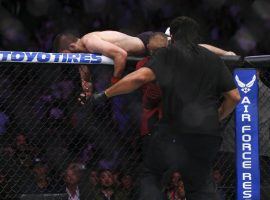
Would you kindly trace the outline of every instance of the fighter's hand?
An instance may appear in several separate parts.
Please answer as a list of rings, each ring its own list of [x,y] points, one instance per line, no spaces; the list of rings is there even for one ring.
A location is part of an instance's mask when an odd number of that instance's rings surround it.
[[[105,93],[105,91],[101,91],[103,92],[95,93],[91,96],[87,102],[87,104],[90,104],[96,106],[102,104],[104,104],[108,99],[108,98]]]
[[[80,104],[84,105],[88,99],[92,96],[93,87],[91,82],[89,82],[82,80],[82,83],[81,83],[83,91],[80,95],[78,99],[78,100],[80,103]]]
[[[118,82],[121,78],[115,77],[113,77],[115,76],[111,77],[111,85],[113,85]]]
[[[92,103],[96,104],[99,103],[103,103],[107,101],[109,99],[106,94],[105,91],[101,91],[103,92],[95,93],[93,94],[91,98]]]
[[[91,82],[89,82],[82,80],[81,84],[84,94],[85,92],[87,96],[91,96],[93,91],[93,86]]]
[[[225,56],[236,56],[236,54],[235,53],[231,51],[227,51],[225,54]]]
[[[82,92],[79,97],[78,100],[81,105],[83,105],[89,100],[92,95],[90,95],[84,92]]]
[[[97,105],[97,104],[106,102],[108,99],[108,98],[105,93],[104,91],[102,92],[92,94],[94,95],[89,96],[89,97],[84,94],[85,93],[80,94],[80,98],[78,99],[81,104],[83,105],[87,103],[88,104],[92,104]]]

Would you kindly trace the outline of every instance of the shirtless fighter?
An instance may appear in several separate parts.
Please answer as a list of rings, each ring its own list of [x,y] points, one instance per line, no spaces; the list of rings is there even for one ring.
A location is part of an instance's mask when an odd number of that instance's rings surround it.
[[[100,32],[92,32],[87,34],[80,38],[68,33],[60,34],[55,38],[54,43],[54,48],[57,52],[68,53],[80,53],[99,53],[110,58],[114,59],[114,72],[111,81],[112,84],[116,83],[121,77],[125,67],[126,61],[128,55],[133,55],[137,56],[141,55],[145,55],[147,51],[147,44],[151,35],[154,33],[150,31],[140,34],[136,37],[131,36],[120,32],[114,31],[102,31]],[[92,92],[92,88],[90,72],[87,66],[83,65],[80,68],[80,76],[81,74],[83,92],[84,92],[86,96],[91,96]],[[210,45],[201,44],[201,45],[217,54],[221,56],[228,55],[232,55],[228,52]]]

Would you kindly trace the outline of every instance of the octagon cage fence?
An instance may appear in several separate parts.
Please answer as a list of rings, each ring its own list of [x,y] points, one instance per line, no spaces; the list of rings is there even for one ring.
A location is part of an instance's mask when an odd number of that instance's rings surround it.
[[[142,97],[140,89],[130,94],[116,97],[103,104],[82,106],[78,101],[78,97],[81,92],[80,77],[77,64],[88,64],[92,72],[92,81],[96,92],[101,91],[109,86],[113,70],[112,61],[104,56],[87,54],[72,54],[70,60],[69,53],[59,57],[56,53],[51,61],[52,54],[37,52],[0,52],[0,193],[0,199],[21,199],[25,200],[54,199],[67,199],[66,181],[78,181],[80,196],[84,193],[91,194],[91,199],[100,199],[100,191],[108,186],[115,192],[115,200],[122,199],[135,200],[138,193],[137,184],[140,177],[141,149],[142,141],[140,131],[140,126],[142,105],[141,101]],[[258,56],[242,58],[238,56],[221,57],[232,72],[236,68],[255,68],[257,72],[259,91],[258,105],[259,115],[259,143],[260,187],[261,199],[270,199],[269,191],[270,187],[270,74],[269,66],[270,56]],[[234,113],[222,122],[222,131],[223,142],[213,170],[213,177],[218,186],[218,190],[223,199],[236,199],[237,190],[235,130],[235,117]],[[176,172],[169,176],[164,184],[164,192],[170,191],[175,181],[180,179],[181,172]],[[136,63],[140,58],[129,57],[125,74],[132,72]],[[78,61],[78,55],[84,56],[83,62]],[[72,169],[72,174],[68,176],[68,169]]]

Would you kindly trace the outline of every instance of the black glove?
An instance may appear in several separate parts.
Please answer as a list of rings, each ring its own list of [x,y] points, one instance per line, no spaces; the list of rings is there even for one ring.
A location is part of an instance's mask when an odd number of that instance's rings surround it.
[[[106,101],[107,99],[108,101],[108,98],[105,93],[105,91],[101,91],[103,92],[95,93],[94,93],[91,99],[93,101],[99,103],[100,102],[101,103]]]
[[[95,93],[86,101],[87,106],[88,105],[95,105],[104,104],[108,99],[108,98],[105,93],[105,91],[101,91],[103,92]]]
[[[106,102],[108,99],[108,98],[105,93],[105,91],[101,91],[103,92],[95,93],[91,96],[90,97],[83,93],[81,93],[79,99],[78,97],[79,102],[83,105],[88,104],[93,104],[95,105]]]

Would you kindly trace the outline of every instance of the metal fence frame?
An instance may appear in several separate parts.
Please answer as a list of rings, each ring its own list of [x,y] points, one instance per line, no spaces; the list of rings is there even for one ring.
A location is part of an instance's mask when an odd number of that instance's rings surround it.
[[[12,51],[5,52],[1,51],[0,54],[0,62],[29,63],[46,63],[83,64],[101,64],[112,65],[113,63],[111,59],[105,57],[100,55],[90,54],[60,54],[54,53],[32,52],[10,52]],[[226,64],[232,70],[237,67],[242,68],[254,68],[259,69],[268,70],[270,66],[270,55],[264,55],[260,56],[250,56],[246,57],[236,56],[231,56],[221,57]],[[231,193],[237,193],[236,188],[234,188],[234,184],[235,180],[233,177],[228,177],[228,182],[232,185],[223,186],[225,190],[231,190]],[[127,65],[131,65],[134,66],[137,61],[141,60],[141,58],[133,57],[129,57],[128,60]],[[262,181],[261,188],[261,194],[266,193],[269,187],[268,179],[266,184]],[[270,168],[269,159],[264,160],[264,159],[260,157],[261,161],[266,166]],[[60,194],[53,197],[44,197],[44,199],[54,198],[59,199],[63,198]],[[25,196],[20,197],[23,199],[30,199],[33,197],[23,195]],[[229,199],[237,198],[233,194]],[[266,174],[266,172],[261,169],[261,173]],[[234,176],[236,172],[234,170],[233,174]],[[226,156],[230,157],[233,155],[228,155]],[[226,165],[225,161],[222,165]],[[233,118],[229,120],[234,120]],[[218,162],[223,162],[222,160]],[[235,166],[231,166],[232,168]],[[266,178],[269,179],[269,177]]]

